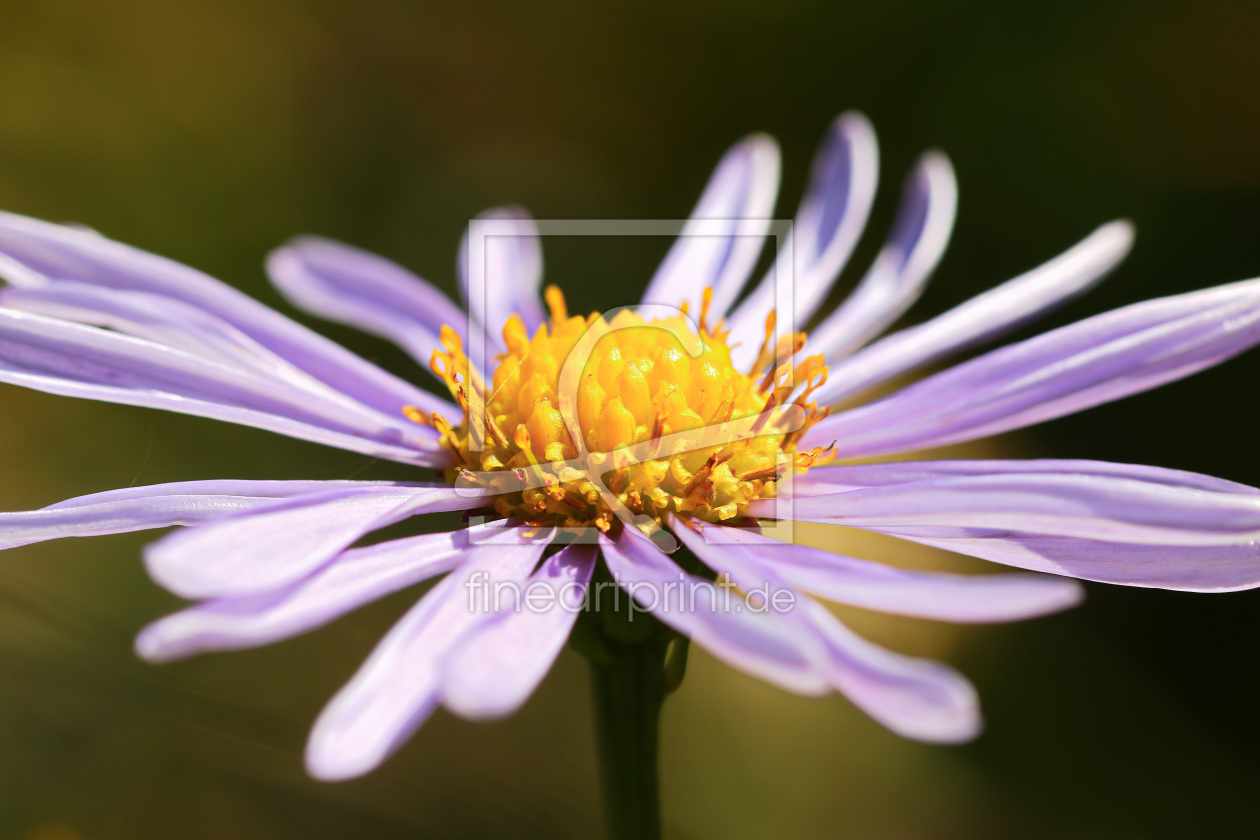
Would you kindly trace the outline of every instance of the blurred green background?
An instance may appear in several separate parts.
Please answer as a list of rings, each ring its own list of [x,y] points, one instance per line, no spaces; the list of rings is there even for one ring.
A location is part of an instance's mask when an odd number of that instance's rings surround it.
[[[260,270],[267,250],[300,231],[324,234],[381,252],[451,291],[457,239],[470,215],[509,201],[551,218],[677,218],[686,214],[723,149],[753,129],[774,133],[785,148],[783,217],[795,207],[814,146],[831,117],[853,107],[869,114],[881,136],[884,186],[856,269],[877,249],[904,174],[925,147],[945,148],[961,178],[960,218],[950,253],[910,322],[942,310],[1059,252],[1111,217],[1132,217],[1139,231],[1136,253],[1102,288],[1049,319],[1054,325],[1124,303],[1260,274],[1260,33],[1260,5],[1252,2],[781,2],[643,2],[630,6],[220,0],[7,1],[0,9],[0,208],[77,223],[204,269],[286,311]],[[899,649],[944,657],[976,680],[986,706],[988,733],[962,749],[912,745],[885,732],[840,699],[799,700],[701,657],[664,713],[664,808],[669,835],[679,838],[1160,838],[1249,836],[1259,771],[1260,593],[1208,597],[1093,586],[1083,609],[1028,624],[967,629],[854,614],[858,628]],[[523,712],[502,724],[474,725],[439,715],[381,771],[353,783],[326,786],[305,778],[299,758],[308,724],[416,593],[398,595],[309,636],[270,648],[154,668],[132,659],[131,638],[144,623],[178,606],[143,575],[137,552],[152,534],[38,545],[5,553],[0,577],[0,837],[26,840],[235,838],[592,837],[601,833],[585,670],[569,653]],[[198,419],[56,398],[0,386],[0,509],[26,509],[113,486],[197,478],[400,477],[365,458]],[[1079,457],[1162,464],[1260,485],[1256,429],[1258,353],[1187,381],[966,451],[972,454]],[[578,310],[626,303],[643,285],[668,243],[641,240],[548,241],[548,272]],[[326,333],[405,376],[423,376],[394,348],[346,329],[317,323]],[[943,555],[873,542],[857,546],[870,556],[919,564],[960,565]]]

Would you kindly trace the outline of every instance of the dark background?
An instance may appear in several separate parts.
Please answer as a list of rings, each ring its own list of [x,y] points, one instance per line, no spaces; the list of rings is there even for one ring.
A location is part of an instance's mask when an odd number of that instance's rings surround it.
[[[383,253],[452,290],[456,242],[468,218],[489,205],[519,201],[541,218],[677,218],[686,214],[723,149],[753,129],[774,133],[786,153],[781,217],[794,209],[814,146],[830,119],[851,107],[869,114],[881,137],[883,188],[856,269],[876,250],[904,174],[925,147],[947,150],[962,183],[954,244],[910,322],[940,311],[1051,256],[1111,217],[1130,217],[1139,229],[1135,254],[1104,286],[1046,321],[1054,325],[1125,303],[1260,274],[1260,48],[1260,3],[1218,2],[651,2],[616,8],[557,3],[436,5],[377,0],[343,3],[284,0],[66,2],[11,0],[0,7],[0,207],[52,220],[74,221],[201,268],[277,306],[260,268],[267,250],[300,231],[325,234]],[[897,740],[839,699],[796,699],[701,657],[664,714],[664,810],[671,837],[1128,838],[1250,836],[1260,772],[1260,594],[1190,595],[1090,585],[1088,604],[1072,613],[1019,625],[968,629],[854,614],[857,627],[895,648],[946,658],[974,678],[984,699],[989,729],[973,746],[942,749]],[[583,663],[568,653],[525,711],[502,724],[474,725],[439,715],[382,770],[357,782],[327,786],[305,778],[299,756],[310,721],[416,593],[401,594],[298,641],[156,668],[131,657],[134,631],[178,604],[146,579],[137,552],[152,534],[40,545],[7,553],[0,571],[0,837],[33,840],[196,838],[595,837],[601,830]],[[356,456],[202,420],[57,398],[0,386],[0,509],[22,509],[125,484],[214,477],[298,478],[398,475]],[[1158,464],[1260,485],[1255,415],[1256,352],[1188,381],[964,451],[968,454],[1078,457]],[[548,272],[578,310],[626,303],[642,287],[667,243],[642,240],[548,241]],[[395,349],[344,328],[317,324],[330,335],[406,376],[423,376]],[[871,543],[869,555],[898,562],[958,565],[940,554]]]

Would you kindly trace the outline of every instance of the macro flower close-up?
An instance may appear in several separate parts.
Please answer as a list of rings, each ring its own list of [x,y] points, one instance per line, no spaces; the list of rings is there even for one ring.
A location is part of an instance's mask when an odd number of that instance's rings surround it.
[[[876,141],[865,118],[850,113],[831,126],[788,241],[769,274],[737,305],[761,241],[742,227],[772,217],[779,165],[774,142],[760,135],[740,143],[721,161],[689,224],[717,220],[722,233],[683,231],[639,304],[612,317],[569,315],[560,289],[549,285],[542,308],[540,238],[523,211],[491,211],[515,230],[485,239],[486,254],[462,259],[465,296],[480,281],[483,305],[471,319],[425,281],[389,261],[328,240],[300,239],[271,254],[270,277],[297,306],[389,337],[433,368],[459,405],[402,381],[198,271],[83,231],[10,215],[0,219],[0,247],[9,286],[0,294],[4,381],[57,394],[179,411],[258,427],[437,472],[448,481],[338,481],[194,481],[95,493],[29,512],[0,514],[4,546],[180,525],[195,526],[150,545],[144,559],[155,581],[198,604],[150,625],[136,639],[139,655],[155,661],[270,643],[309,630],[377,597],[437,575],[448,575],[393,627],[317,721],[306,753],[309,772],[328,781],[365,774],[391,754],[440,705],[470,718],[503,716],[521,706],[565,643],[579,612],[560,601],[534,611],[501,596],[504,584],[584,595],[598,564],[652,616],[731,665],[802,695],[838,691],[897,734],[930,741],[967,741],[981,730],[975,690],[953,669],[879,648],[854,634],[810,597],[957,623],[1029,618],[1076,605],[1082,592],[1069,578],[1207,593],[1260,586],[1260,489],[1159,467],[1065,460],[867,462],[863,459],[983,437],[1123,397],[1220,363],[1260,341],[1260,280],[1136,304],[997,349],[856,407],[827,408],[1013,327],[1092,287],[1127,253],[1133,234],[1125,222],[1110,223],[1059,257],[919,326],[876,338],[916,300],[950,237],[957,189],[947,159],[931,152],[911,175],[892,235],[850,297],[808,333],[777,334],[775,300],[809,321],[863,231],[876,184]],[[916,574],[761,535],[761,522],[791,519],[858,527],[1058,576]],[[355,546],[370,533],[409,518],[448,510],[493,511],[468,529]],[[461,333],[501,323],[492,370],[479,370],[465,354]],[[704,568],[680,566],[649,537],[663,527],[671,550],[683,544]],[[765,604],[724,601],[715,575],[749,596],[766,586]],[[569,531],[598,537],[549,552]]]
[[[1003,57],[1028,92],[1027,105],[962,49],[1001,42],[933,17],[955,40],[912,61],[916,76],[787,87],[775,107],[725,93],[666,131],[643,115],[706,99],[685,82],[722,76],[704,61],[740,50],[703,36],[694,61],[673,55],[635,80],[583,79],[553,31],[514,16],[483,31],[453,11],[412,51],[419,11],[376,9],[361,22],[301,3],[253,26],[252,12],[197,13],[182,39],[230,47],[214,74],[162,79],[181,39],[123,36],[164,51],[161,62],[119,47],[94,94],[84,76],[71,86],[97,136],[76,141],[118,156],[116,186],[92,186],[102,169],[74,171],[42,122],[71,94],[15,86],[11,122],[0,121],[0,214],[0,386],[7,483],[0,505],[0,647],[10,682],[0,685],[0,778],[25,780],[0,828],[22,838],[281,836],[592,836],[641,840],[666,836],[1174,836],[1253,777],[1244,714],[1260,685],[1248,678],[1247,590],[1260,588],[1260,469],[1245,434],[1260,325],[1260,277],[1249,235],[1250,170],[1214,129],[1215,106],[1193,109],[1146,49],[1198,33],[1192,66],[1215,79],[1207,48],[1244,27],[1227,14],[1164,18],[1110,53],[1083,35],[1010,22],[995,26],[1061,52]],[[816,65],[781,48],[792,39],[822,45],[802,16],[767,40],[784,67],[727,84],[760,94]],[[600,17],[571,21],[591,67],[643,40]],[[659,43],[718,22],[751,39],[757,22],[672,12]],[[583,139],[512,95],[559,103],[581,90]],[[75,61],[31,36],[29,59],[59,91]],[[1163,139],[1149,129],[1162,96],[1184,117]],[[896,40],[871,15],[864,62]],[[674,181],[691,208],[647,200]],[[1233,827],[1238,808],[1220,804],[1208,835]],[[144,131],[184,133],[140,153]],[[147,123],[136,101],[173,103]],[[678,90],[646,95],[669,72]],[[148,21],[142,0],[123,20]]]

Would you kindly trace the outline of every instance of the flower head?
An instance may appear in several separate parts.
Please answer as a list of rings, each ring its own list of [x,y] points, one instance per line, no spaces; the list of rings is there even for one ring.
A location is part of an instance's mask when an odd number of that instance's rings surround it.
[[[148,548],[144,560],[157,582],[197,603],[144,629],[136,643],[153,661],[264,644],[307,631],[387,593],[445,574],[390,632],[317,721],[307,755],[311,773],[332,780],[377,767],[439,704],[472,719],[508,714],[526,700],[566,641],[601,565],[638,606],[732,665],[800,694],[840,691],[882,724],[907,737],[948,742],[974,737],[981,724],[971,684],[947,667],[882,650],[853,634],[812,596],[899,614],[962,622],[1012,621],[1067,608],[1081,598],[1077,579],[1195,591],[1226,591],[1260,586],[1260,490],[1171,469],[1084,461],[877,461],[871,458],[977,439],[1114,400],[1218,364],[1260,341],[1260,280],[1132,305],[986,353],[872,401],[870,392],[1019,325],[1093,286],[1126,254],[1133,234],[1123,221],[1104,226],[1063,255],[942,315],[878,339],[914,303],[943,252],[952,226],[957,190],[946,158],[929,152],[911,175],[892,235],[846,302],[819,319],[819,308],[862,233],[875,189],[875,137],[863,117],[847,114],[829,130],[795,221],[771,272],[740,299],[767,233],[778,177],[778,154],[768,137],[750,137],[727,154],[639,305],[617,312],[571,315],[558,289],[541,292],[541,257],[535,225],[516,208],[487,215],[512,233],[463,252],[461,277],[472,316],[399,265],[328,240],[301,239],[275,252],[267,264],[274,283],[299,307],[391,338],[436,374],[454,402],[390,374],[197,271],[76,229],[0,214],[0,381],[55,393],[172,410],[263,428],[401,464],[439,470],[441,481],[195,481],[96,493],[34,511],[0,514],[0,546],[184,524]],[[909,571],[778,540],[768,526],[785,519],[847,525],[1047,574],[963,576]],[[362,537],[403,519],[453,509],[482,515],[465,529],[360,545]],[[489,601],[490,584],[561,593],[550,610],[523,609]],[[473,335],[499,355],[485,366],[464,351]],[[682,565],[662,550],[679,542],[699,561]],[[732,589],[758,610],[731,608]],[[817,320],[808,334],[784,328]]]
[[[588,317],[569,316],[559,288],[546,290],[552,317],[530,337],[515,314],[502,329],[507,352],[500,358],[489,384],[479,381],[453,329],[443,330],[443,349],[434,353],[433,370],[445,381],[464,412],[458,428],[441,416],[410,412],[414,420],[435,426],[457,461],[446,473],[452,481],[492,492],[498,513],[540,526],[593,527],[607,533],[620,512],[655,531],[672,511],[714,523],[742,516],[754,500],[773,496],[776,481],[787,469],[803,471],[828,454],[826,449],[797,453],[798,440],[824,415],[809,398],[825,380],[827,370],[820,355],[796,364],[792,358],[804,344],[804,335],[789,335],[780,343],[773,341],[773,312],[758,356],[746,372],[735,368],[724,328],[706,323],[711,291],[707,289],[697,327],[683,315],[649,320],[642,313],[623,308],[610,322],[597,312]]]

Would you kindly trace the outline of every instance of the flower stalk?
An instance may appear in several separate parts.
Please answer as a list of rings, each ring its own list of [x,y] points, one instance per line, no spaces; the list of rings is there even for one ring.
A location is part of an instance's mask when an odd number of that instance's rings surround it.
[[[658,770],[659,716],[666,694],[665,658],[669,642],[656,636],[646,641],[632,646],[622,646],[607,663],[592,663],[592,681],[596,729],[596,740],[608,837],[612,840],[655,840],[660,837],[660,816]]]
[[[592,599],[575,627],[570,644],[591,663],[596,744],[607,833],[609,840],[655,840],[661,836],[658,766],[659,720],[665,698],[681,685],[687,661],[688,640],[659,621],[651,613],[636,607],[627,593],[613,585],[610,573],[600,564],[592,591],[601,594]]]

